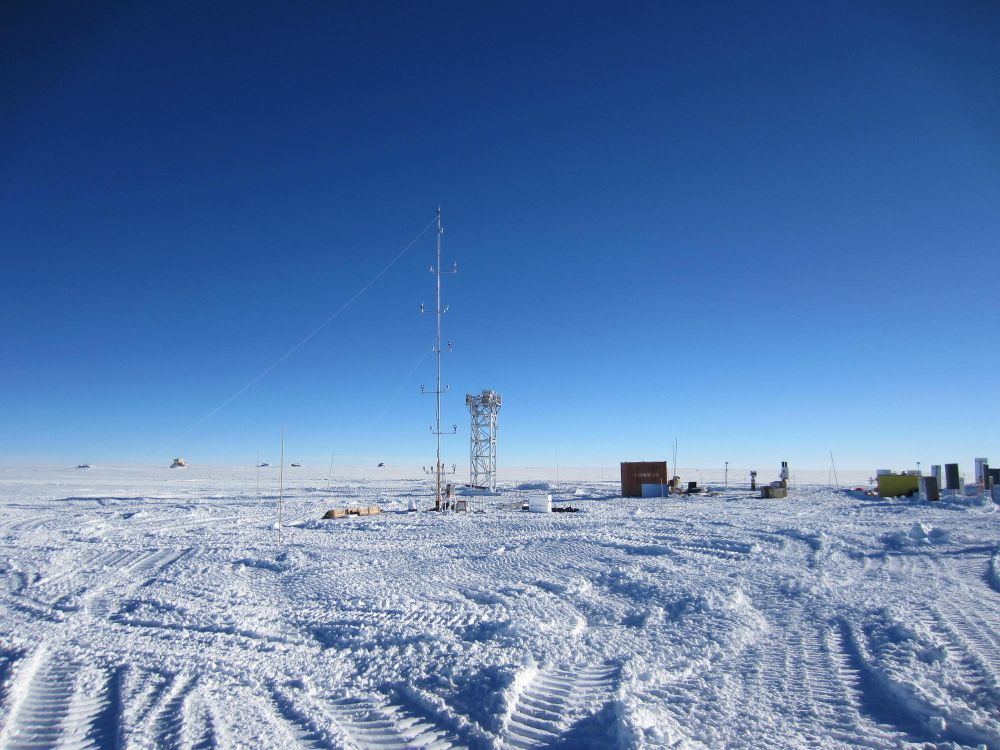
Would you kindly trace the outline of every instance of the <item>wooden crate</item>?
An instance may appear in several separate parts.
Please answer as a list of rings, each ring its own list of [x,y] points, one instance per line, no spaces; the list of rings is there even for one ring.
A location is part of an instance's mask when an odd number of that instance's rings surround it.
[[[325,519],[333,519],[344,518],[352,515],[363,516],[376,515],[382,512],[380,506],[357,506],[355,507],[331,509],[322,517]]]

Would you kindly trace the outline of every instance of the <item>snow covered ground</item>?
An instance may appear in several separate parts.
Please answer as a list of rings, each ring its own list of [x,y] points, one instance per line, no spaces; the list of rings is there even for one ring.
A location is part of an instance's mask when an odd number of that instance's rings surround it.
[[[529,514],[509,508],[529,494],[512,483],[478,515],[406,514],[410,497],[428,505],[427,479],[335,477],[328,493],[323,469],[286,469],[284,544],[278,547],[274,526],[276,469],[265,470],[258,497],[254,469],[96,469],[0,469],[0,748],[97,747],[514,747],[1000,747],[1000,518],[996,506],[982,498],[932,503],[881,500],[804,486],[786,500],[760,500],[742,489],[683,500],[621,500],[614,481],[553,482],[554,498],[581,508],[577,514]],[[380,504],[384,515],[320,521],[323,510],[353,504]]]

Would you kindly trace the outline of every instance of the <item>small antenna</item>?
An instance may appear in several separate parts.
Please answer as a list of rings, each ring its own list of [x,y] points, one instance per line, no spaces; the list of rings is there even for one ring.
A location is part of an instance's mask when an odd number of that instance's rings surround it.
[[[333,451],[331,457],[329,472],[326,490],[328,495],[329,493],[330,484],[332,479],[332,474],[334,463],[335,451]]]
[[[285,427],[283,425],[281,435],[281,458],[279,474],[279,483],[278,512],[278,545],[281,546],[282,542],[282,529],[283,519],[282,515],[283,495],[283,469],[284,447]]]

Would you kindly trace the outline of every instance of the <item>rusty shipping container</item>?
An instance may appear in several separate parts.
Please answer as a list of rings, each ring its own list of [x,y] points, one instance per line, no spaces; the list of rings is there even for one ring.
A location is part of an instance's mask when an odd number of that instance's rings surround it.
[[[667,461],[652,461],[650,462],[621,462],[621,475],[622,497],[643,497],[643,484],[657,484],[666,485],[668,481]]]

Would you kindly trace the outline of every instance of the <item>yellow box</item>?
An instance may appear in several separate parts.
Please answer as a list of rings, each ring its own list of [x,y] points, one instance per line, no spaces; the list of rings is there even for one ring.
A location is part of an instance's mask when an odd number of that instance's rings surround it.
[[[890,497],[909,496],[919,493],[919,477],[915,475],[905,475],[890,474],[877,476],[878,492],[879,496],[884,497]]]

